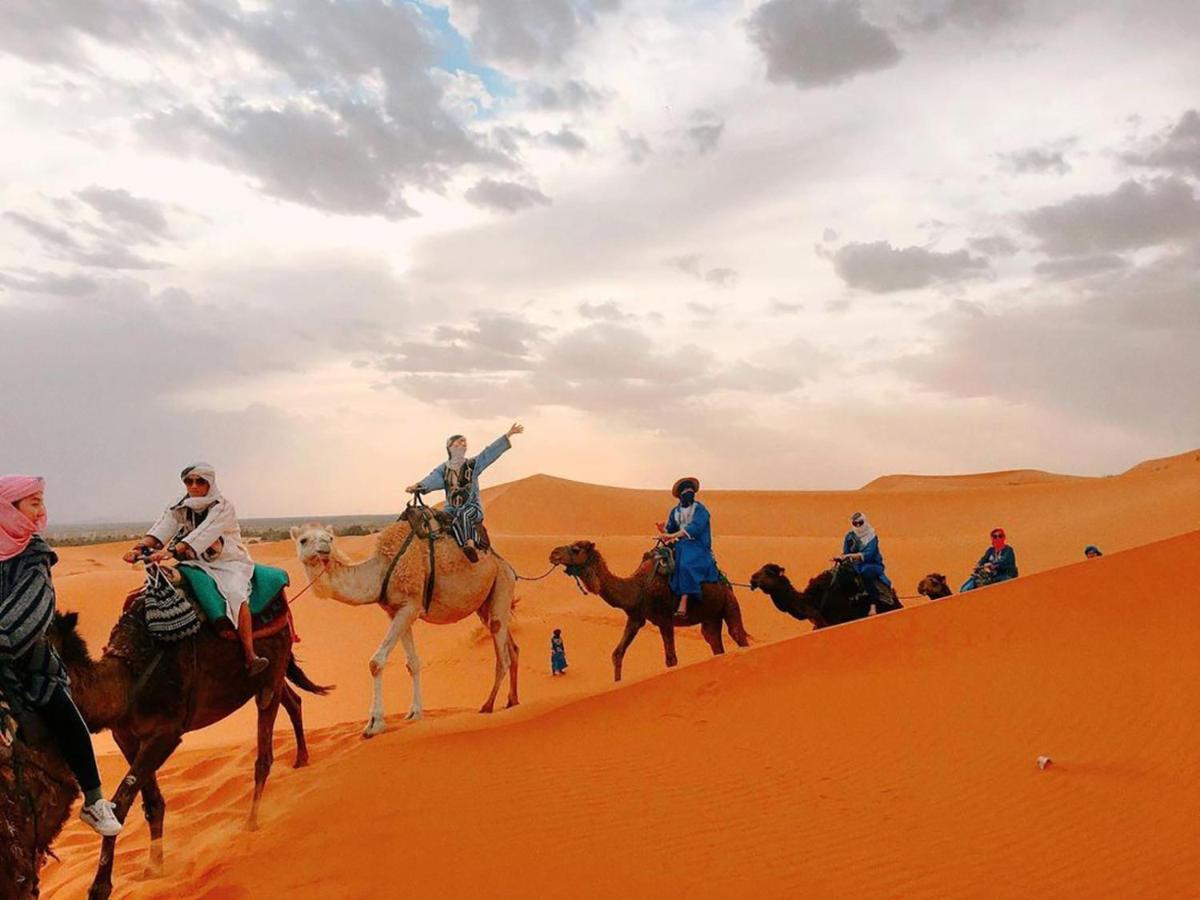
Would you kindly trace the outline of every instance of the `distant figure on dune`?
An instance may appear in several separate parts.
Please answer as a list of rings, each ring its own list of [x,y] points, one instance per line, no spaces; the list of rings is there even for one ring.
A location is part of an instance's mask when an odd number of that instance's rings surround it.
[[[694,499],[701,483],[694,477],[683,477],[674,484],[671,494],[680,501],[669,513],[661,539],[675,548],[675,567],[669,579],[671,591],[681,598],[676,617],[686,621],[689,597],[698,598],[704,583],[717,583],[720,579],[712,549],[710,514],[705,506]]]
[[[889,611],[891,606],[889,593],[889,602],[885,603],[881,600],[879,589],[880,582],[890,589],[892,585],[885,572],[885,566],[879,544],[879,539],[873,527],[861,512],[855,512],[850,519],[851,529],[844,535],[842,554],[835,558],[835,562],[847,561],[853,564],[855,569],[861,577],[870,605],[879,613]]]
[[[1016,578],[1018,573],[1014,549],[1007,544],[1005,530],[999,527],[992,530],[990,537],[992,544],[979,560],[972,575],[961,587],[960,593],[972,590],[976,588]]]
[[[511,437],[523,433],[524,427],[515,422],[509,430],[475,457],[467,458],[467,440],[462,434],[452,435],[446,442],[447,461],[439,465],[424,479],[407,487],[407,493],[428,493],[443,489],[446,497],[446,509],[453,517],[453,533],[457,542],[471,563],[477,563],[480,537],[479,528],[485,518],[479,495],[478,476],[512,446]]]
[[[551,664],[552,676],[564,673],[568,666],[565,651],[565,646],[561,634],[561,629],[554,629],[550,644],[551,648]]]
[[[39,534],[47,525],[43,478],[10,474],[0,478],[0,695],[11,693],[14,702],[34,709],[51,733],[55,743],[85,795],[79,818],[103,837],[117,835],[122,827],[114,812],[114,805],[104,797],[89,730],[73,699],[66,667],[45,636],[56,612],[56,597],[50,570],[59,558]],[[7,726],[15,738],[14,721]],[[5,842],[16,835],[5,834]]]
[[[1088,545],[1084,551],[1085,557],[1089,559],[1102,557],[1102,552],[1096,545]]]
[[[235,509],[217,487],[214,467],[202,462],[187,467],[179,475],[187,491],[181,499],[166,509],[144,537],[122,558],[131,564],[143,557],[143,547],[155,551],[149,557],[150,562],[163,561],[174,555],[184,565],[197,567],[211,577],[226,605],[226,615],[235,626],[243,648],[246,668],[252,677],[268,669],[269,660],[256,654],[254,647],[252,615],[249,603],[254,563],[243,543]]]

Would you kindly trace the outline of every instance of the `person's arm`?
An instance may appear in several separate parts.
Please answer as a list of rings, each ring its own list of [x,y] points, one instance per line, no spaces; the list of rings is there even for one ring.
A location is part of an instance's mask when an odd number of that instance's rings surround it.
[[[209,548],[237,525],[236,513],[233,506],[229,501],[222,499],[212,506],[205,520],[179,542],[185,545],[198,557],[202,557]]]
[[[976,565],[976,568],[982,567],[989,562],[991,552],[991,548],[987,549],[980,558]]]
[[[445,476],[446,464],[444,463],[437,466],[423,479],[409,486],[406,490],[410,493],[431,493],[435,491],[445,489]]]
[[[861,562],[865,564],[879,565],[883,565],[882,555],[880,551],[878,537],[876,537],[869,542],[863,549],[860,554]]]
[[[474,458],[474,472],[476,476],[480,474],[492,464],[512,446],[510,438],[506,434],[491,443]]]
[[[695,540],[705,533],[709,527],[710,517],[708,510],[701,503],[696,503],[696,509],[691,522],[685,528],[681,529],[683,539]]]
[[[1015,560],[1015,552],[1011,546],[1006,546],[1001,555],[1000,563],[998,567],[1002,575],[1006,579],[1016,578],[1018,574],[1017,566]]]
[[[22,657],[41,639],[50,620],[49,614],[43,608],[42,615],[36,615],[36,606],[46,602],[47,594],[52,609],[55,601],[53,585],[50,576],[49,566],[42,562],[26,566],[19,579],[6,596],[0,599],[0,622],[11,621],[15,623],[12,627],[0,628],[0,664],[11,664]]]
[[[852,532],[847,532],[843,540],[842,555],[844,556],[854,552],[855,542]]]
[[[155,550],[164,545],[176,534],[179,524],[172,509],[168,508],[160,516],[151,528],[147,532],[141,543]]]

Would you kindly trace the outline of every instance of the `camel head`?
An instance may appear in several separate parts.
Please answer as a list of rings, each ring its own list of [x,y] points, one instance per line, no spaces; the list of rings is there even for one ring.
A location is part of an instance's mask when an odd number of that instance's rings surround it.
[[[564,566],[569,574],[578,574],[598,557],[594,542],[585,540],[580,540],[571,544],[554,548],[549,555],[549,562],[553,565],[559,565]]]
[[[952,591],[947,582],[946,576],[940,573],[930,573],[921,580],[917,589],[918,593],[932,599],[940,599],[951,595]]]
[[[790,586],[790,582],[785,576],[785,567],[772,563],[766,563],[750,577],[749,583],[752,590],[760,590],[769,594],[773,591],[785,586]]]
[[[85,666],[91,662],[86,642],[78,632],[78,613],[72,612],[56,613],[46,633],[46,640],[55,650],[68,667]]]
[[[334,534],[332,526],[325,526],[315,523],[307,523],[298,527],[293,527],[288,531],[295,543],[298,557],[305,566],[326,566],[332,557],[333,550]]]

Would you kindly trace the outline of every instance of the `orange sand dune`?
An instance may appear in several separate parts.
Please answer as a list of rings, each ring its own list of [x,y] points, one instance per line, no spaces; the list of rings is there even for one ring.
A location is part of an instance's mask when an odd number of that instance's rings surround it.
[[[706,492],[721,566],[737,581],[770,559],[801,579],[828,564],[853,509],[866,510],[880,530],[890,571],[904,595],[932,568],[964,579],[994,523],[1007,526],[1024,576],[1015,583],[820,634],[776,612],[761,595],[739,591],[754,647],[714,661],[695,631],[679,636],[680,670],[665,674],[658,635],[644,631],[626,656],[626,683],[614,688],[608,658],[625,619],[559,574],[518,588],[523,707],[485,718],[475,712],[491,681],[492,653],[477,624],[417,628],[428,718],[412,726],[398,723],[410,695],[401,655],[393,658],[384,690],[394,729],[369,743],[357,737],[371,696],[366,663],[387,627],[385,615],[304,596],[295,605],[302,663],[314,680],[340,685],[329,698],[305,698],[315,765],[305,772],[289,770],[293,739],[281,716],[263,831],[241,834],[252,781],[254,712],[247,709],[194,736],[166,767],[168,880],[138,883],[149,839],[137,808],[118,851],[116,897],[385,896],[397,893],[586,896],[687,889],[703,893],[832,894],[1045,893],[1184,893],[1199,873],[1184,851],[1197,811],[1194,593],[1177,574],[1196,569],[1200,534],[1142,546],[1200,528],[1200,454],[1190,453],[1112,478],[853,492]],[[489,489],[486,500],[495,543],[521,572],[541,575],[551,546],[579,537],[594,537],[617,571],[632,570],[671,502],[667,493],[609,488],[540,476]],[[81,610],[83,632],[98,650],[136,574],[118,564],[119,546],[64,549],[57,577],[62,607]],[[96,842],[72,823],[44,877],[47,897],[80,897],[94,869]],[[563,627],[572,668],[566,678],[549,678],[546,643],[553,627]],[[288,544],[256,545],[258,559],[288,566],[297,587],[305,580]],[[108,737],[99,738],[105,782],[112,786],[125,770]],[[1099,543],[1104,560],[1078,563],[1085,543]],[[368,553],[373,538],[344,539],[351,553]],[[1032,767],[1041,752],[1059,760],[1047,773]]]

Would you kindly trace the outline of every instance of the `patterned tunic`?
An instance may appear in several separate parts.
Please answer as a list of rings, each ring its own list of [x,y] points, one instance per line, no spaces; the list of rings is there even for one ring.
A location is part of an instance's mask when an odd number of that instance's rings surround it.
[[[57,555],[41,537],[35,535],[26,549],[18,556],[0,563],[0,677],[6,689],[28,704],[39,707],[45,705],[57,687],[69,688],[69,678],[59,656],[44,638],[53,619],[56,599],[49,569],[57,562]]]

